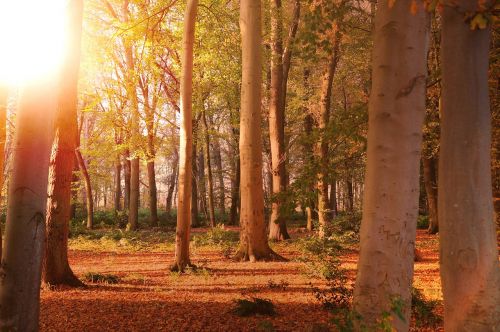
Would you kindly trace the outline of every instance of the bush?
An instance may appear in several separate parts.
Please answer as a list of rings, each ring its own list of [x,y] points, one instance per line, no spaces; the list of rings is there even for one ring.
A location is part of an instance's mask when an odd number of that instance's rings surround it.
[[[232,312],[241,317],[246,317],[259,314],[262,315],[274,316],[276,313],[273,303],[271,301],[259,298],[253,298],[252,300],[240,299],[236,300],[236,306]]]
[[[205,233],[193,236],[192,240],[194,245],[199,247],[202,246],[216,245],[218,246],[237,243],[239,240],[239,232],[225,230],[223,225],[220,224],[215,227],[210,229]]]
[[[420,229],[427,229],[429,226],[429,219],[428,215],[419,215],[417,221],[417,228]]]
[[[442,322],[442,318],[435,313],[439,301],[435,300],[427,300],[421,291],[413,286],[412,291],[412,316],[414,317],[415,321],[417,327],[435,327]]]

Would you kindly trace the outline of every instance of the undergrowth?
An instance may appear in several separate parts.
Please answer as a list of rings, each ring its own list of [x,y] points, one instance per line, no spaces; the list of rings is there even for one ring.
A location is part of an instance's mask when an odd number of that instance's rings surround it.
[[[233,308],[233,313],[241,317],[246,317],[256,315],[264,315],[273,316],[277,314],[275,310],[274,305],[271,301],[265,299],[257,298],[253,298],[249,300],[245,299],[237,299],[235,308]]]
[[[87,282],[96,283],[117,284],[120,280],[118,276],[110,274],[104,274],[93,272],[87,272],[84,276],[84,277]]]

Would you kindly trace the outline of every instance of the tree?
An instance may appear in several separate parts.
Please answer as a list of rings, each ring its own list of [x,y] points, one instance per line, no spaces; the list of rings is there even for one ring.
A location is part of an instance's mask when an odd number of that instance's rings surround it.
[[[491,27],[474,27],[473,23],[484,18],[481,8],[493,3],[480,3],[462,0],[444,6],[442,17],[442,42],[441,46],[442,72],[442,105],[438,208],[440,232],[440,253],[441,273],[444,302],[444,320],[445,330],[454,331],[492,331],[500,325],[500,268],[498,264],[498,253],[496,227],[493,216],[490,149],[491,139],[491,117],[488,90],[488,57]],[[464,12],[475,13],[470,25],[464,22]]]
[[[282,40],[283,26],[283,17],[281,0],[271,0],[271,46],[271,76],[269,110],[269,130],[271,154],[272,191],[273,195],[272,204],[272,210],[269,225],[269,239],[276,240],[283,240],[289,238],[286,226],[286,220],[283,215],[282,196],[286,188],[285,162],[284,111],[283,102],[285,90],[283,88],[283,44]]]
[[[391,313],[392,318],[390,322],[393,328],[399,331],[408,330],[410,319],[411,288],[413,275],[413,260],[418,208],[420,151],[422,136],[421,131],[425,108],[426,50],[428,23],[427,14],[420,6],[415,13],[411,12],[408,1],[378,1],[375,22],[374,45],[372,64],[372,87],[369,106],[368,144],[363,213],[360,238],[360,256],[354,294],[354,308],[363,318],[363,322],[370,326],[374,324],[381,318],[383,312]],[[402,311],[403,319],[399,318],[391,308],[396,300],[403,304]]]
[[[6,121],[7,117],[8,95],[8,86],[0,84],[0,194],[3,188],[4,178],[5,153],[6,133]],[[0,231],[0,260],[2,256],[2,239],[1,228]]]
[[[261,30],[261,0],[242,0],[240,4],[240,25],[242,40],[242,74],[241,97],[240,128],[240,165],[241,169],[240,184],[241,195],[240,222],[241,227],[240,240],[240,246],[235,256],[236,260],[248,260],[252,262],[259,260],[266,260],[280,258],[270,248],[267,241],[266,228],[264,217],[264,204],[262,174],[262,154],[261,119]]]
[[[215,208],[214,197],[212,168],[211,164],[210,141],[209,128],[208,123],[206,117],[206,112],[204,109],[201,116],[204,127],[204,147],[205,151],[204,155],[205,157],[206,171],[208,190],[208,203],[209,221],[211,226],[215,228]]]
[[[185,267],[191,264],[189,254],[190,229],[191,225],[191,203],[191,198],[192,174],[191,170],[193,142],[192,121],[192,87],[193,65],[193,54],[196,16],[197,12],[198,0],[188,0],[185,11],[182,62],[182,70],[180,90],[181,90],[181,104],[180,102],[181,116],[179,157],[178,201],[177,208],[177,224],[176,233],[175,262],[172,268],[174,270],[183,271]]]
[[[65,284],[75,286],[83,285],[73,273],[69,265],[67,254],[70,216],[71,212],[71,189],[75,158],[75,151],[78,132],[77,115],[77,97],[78,75],[80,63],[80,48],[83,8],[83,0],[72,0],[68,5],[68,47],[61,74],[59,95],[56,113],[55,134],[50,161],[46,224],[46,247],[43,268],[43,282],[52,285]]]
[[[20,100],[16,121],[16,129],[14,141],[13,171],[9,186],[9,204],[7,210],[7,216],[5,240],[5,249],[3,253],[1,268],[2,282],[0,286],[0,326],[6,331],[38,331],[38,325],[41,272],[45,237],[45,215],[47,199],[47,181],[53,130],[53,113],[56,101],[55,91],[57,90],[52,78],[43,79],[39,78],[25,87],[21,93]]]

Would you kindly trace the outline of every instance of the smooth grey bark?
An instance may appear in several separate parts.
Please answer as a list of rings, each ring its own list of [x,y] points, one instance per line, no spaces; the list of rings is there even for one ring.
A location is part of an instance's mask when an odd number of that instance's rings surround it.
[[[461,0],[444,6],[442,17],[442,42],[441,46],[442,72],[442,106],[439,172],[439,182],[438,209],[440,232],[440,266],[444,303],[444,327],[446,331],[496,331],[500,326],[500,268],[498,260],[497,236],[493,213],[490,153],[491,141],[491,119],[488,84],[488,63],[491,28],[472,30],[470,26],[463,18],[463,12],[475,12],[477,2]]]
[[[20,103],[17,114],[13,156],[13,171],[9,186],[5,243],[1,266],[2,281],[0,285],[0,329],[7,331],[38,331],[41,272],[45,242],[45,217],[47,197],[48,175],[50,152],[53,136],[53,124],[56,99],[55,92],[57,88],[53,81],[45,81],[41,79],[26,86],[20,95]]]
[[[411,292],[413,276],[413,262],[418,210],[420,159],[423,120],[425,112],[426,65],[428,26],[428,14],[421,8],[415,13],[411,13],[407,1],[396,1],[391,8],[387,1],[379,1],[375,21],[374,45],[372,65],[372,85],[369,110],[367,165],[363,205],[363,216],[361,230],[360,256],[354,294],[354,308],[363,318],[363,323],[369,326],[375,325],[384,312],[391,313],[390,325],[397,331],[408,331],[410,322]],[[395,298],[403,303],[402,313],[405,320],[400,319],[391,309]]]

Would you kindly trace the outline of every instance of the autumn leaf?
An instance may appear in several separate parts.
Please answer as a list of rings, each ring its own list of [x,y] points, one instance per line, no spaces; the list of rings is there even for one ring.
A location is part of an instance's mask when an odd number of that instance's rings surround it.
[[[487,17],[482,13],[477,13],[472,19],[470,23],[470,26],[472,30],[481,29],[485,29],[488,25],[489,21]]]

